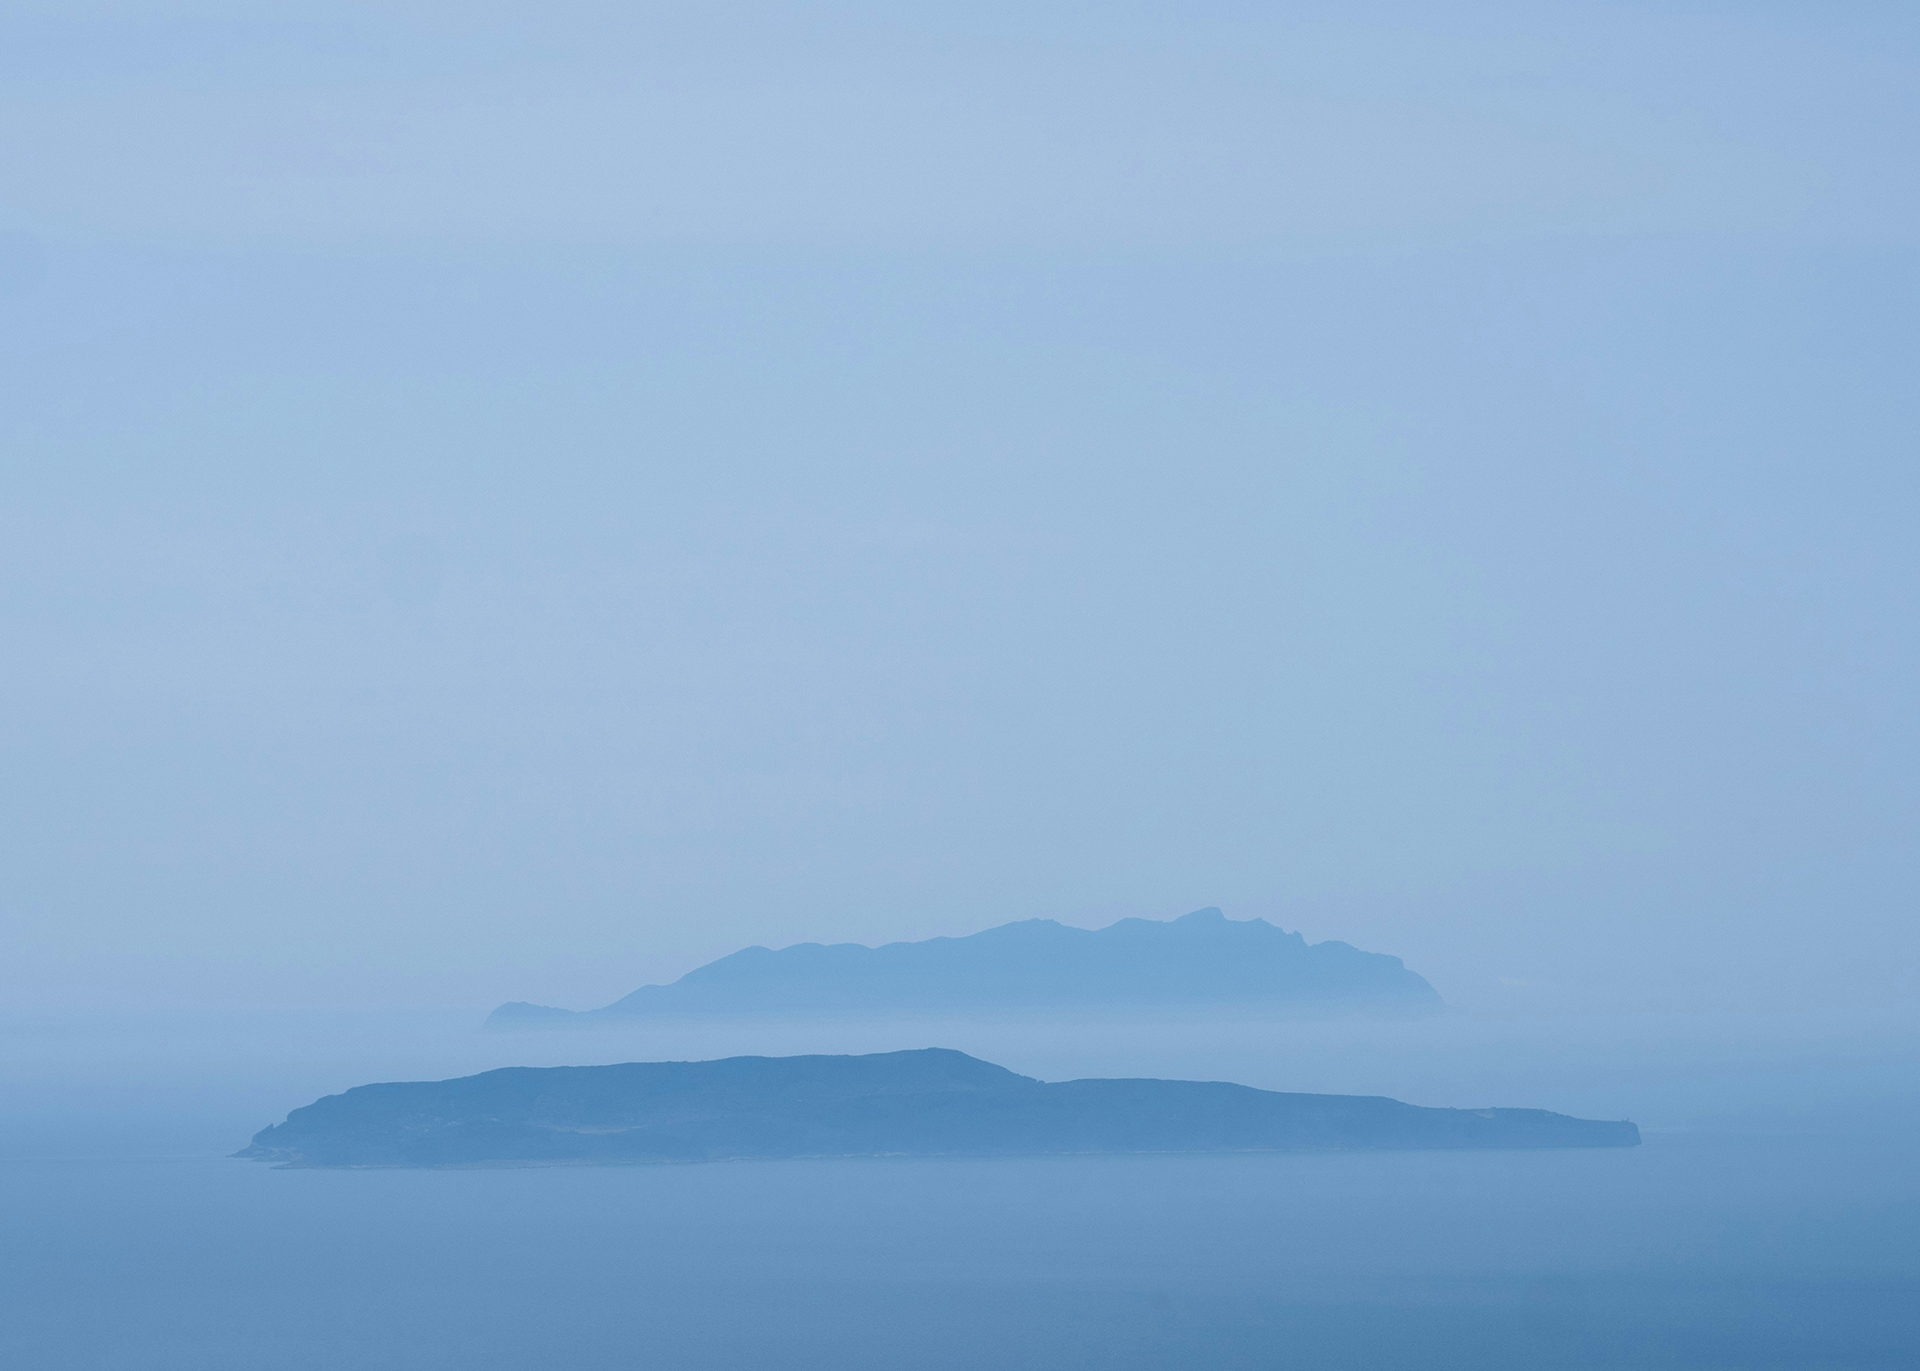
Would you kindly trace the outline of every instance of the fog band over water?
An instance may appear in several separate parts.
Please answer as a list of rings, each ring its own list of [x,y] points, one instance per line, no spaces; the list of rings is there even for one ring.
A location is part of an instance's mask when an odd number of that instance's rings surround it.
[[[805,1367],[1905,1368],[1919,1362],[1917,929],[1916,168],[1920,18],[1898,5],[1026,3],[364,4],[17,0],[0,20],[0,1363],[40,1368]],[[532,1085],[512,1126],[647,1165],[453,1166],[423,1143],[507,1124],[403,1087],[517,1069],[719,1062],[771,1058],[785,1094],[670,1099],[651,1085],[573,1113]],[[1639,1147],[1385,1151],[1322,1135],[1256,1150],[1193,1102],[1312,1096],[1633,1124]],[[432,1165],[275,1168],[230,1157],[295,1111],[375,1085],[403,1105],[356,1142]],[[912,1074],[848,1093],[808,1093],[852,1060],[935,1048],[1031,1082],[947,1098]],[[1094,1135],[1034,1121],[1079,1081],[1219,1084],[1131,1087]]]

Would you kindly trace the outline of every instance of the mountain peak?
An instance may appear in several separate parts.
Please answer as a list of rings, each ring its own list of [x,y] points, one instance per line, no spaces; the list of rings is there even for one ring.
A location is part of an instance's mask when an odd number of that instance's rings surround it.
[[[1364,952],[1340,942],[1312,943],[1262,920],[1232,921],[1217,907],[1206,907],[1173,920],[1124,919],[1098,931],[1075,928],[1047,919],[1022,920],[968,935],[880,945],[803,943],[777,950],[754,947],[708,963],[669,985],[646,986],[602,1009],[577,1013],[518,1003],[500,1007],[488,1021],[493,1028],[605,1023],[667,1017],[811,1017],[997,1013],[1275,1011],[1333,1012],[1431,1010],[1442,1005],[1432,986],[1394,957]]]

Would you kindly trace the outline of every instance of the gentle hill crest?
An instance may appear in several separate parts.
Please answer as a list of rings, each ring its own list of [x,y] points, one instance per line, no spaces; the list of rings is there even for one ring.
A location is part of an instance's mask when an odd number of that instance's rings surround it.
[[[646,986],[601,1009],[577,1012],[517,1002],[500,1006],[487,1021],[490,1028],[589,1026],[668,1017],[817,1017],[866,1014],[915,1015],[991,1012],[1225,1010],[1436,1010],[1443,1002],[1430,984],[1395,957],[1365,952],[1337,940],[1314,944],[1261,919],[1230,921],[1215,907],[1168,922],[1131,918],[1094,931],[1042,919],[1014,922],[971,935],[881,945],[805,943],[777,950],[751,947],[695,969],[671,984]]]
[[[1641,1140],[1633,1123],[1584,1120],[1536,1109],[1443,1109],[1375,1097],[1281,1093],[1228,1083],[1145,1079],[1036,1080],[946,1048],[858,1056],[738,1057],[706,1062],[657,1062],[587,1067],[507,1068],[455,1080],[365,1085],[294,1110],[283,1123],[264,1129],[237,1156],[289,1166],[425,1166],[634,1163],[848,1156],[1018,1155],[1078,1153],[1631,1147]]]

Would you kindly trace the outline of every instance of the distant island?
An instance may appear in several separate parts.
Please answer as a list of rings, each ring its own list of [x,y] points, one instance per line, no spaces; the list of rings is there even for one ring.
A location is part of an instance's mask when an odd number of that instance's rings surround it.
[[[1143,1079],[1089,1079],[1047,1084],[952,1050],[927,1049],[861,1056],[736,1057],[716,1061],[503,1069],[446,1081],[364,1085],[293,1111],[283,1123],[264,1129],[236,1156],[296,1167],[431,1167],[518,1164],[596,1164],[871,1156],[969,1156],[1173,1152],[1631,1147],[1641,1141],[1634,1123],[1583,1120],[1541,1110],[1427,1108],[1379,1097],[1278,1093],[1229,1083]]]
[[[1422,1011],[1443,1007],[1435,988],[1393,956],[1364,952],[1338,940],[1314,944],[1262,920],[1230,921],[1215,907],[1168,922],[1129,918],[1095,932],[1041,919],[1010,923],[972,935],[882,945],[805,943],[779,950],[753,946],[693,970],[671,984],[645,986],[604,1008],[578,1012],[519,1002],[499,1006],[486,1022],[493,1029],[603,1025],[662,1017],[888,1015],[991,1012],[1225,1010]]]

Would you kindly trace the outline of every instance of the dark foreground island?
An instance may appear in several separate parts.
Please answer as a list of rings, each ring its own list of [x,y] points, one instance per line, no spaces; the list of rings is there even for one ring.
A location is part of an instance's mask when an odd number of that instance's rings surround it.
[[[506,1069],[440,1082],[372,1084],[321,1099],[257,1134],[239,1157],[303,1167],[622,1163],[884,1155],[993,1155],[1207,1151],[1624,1147],[1640,1142],[1634,1123],[1583,1120],[1536,1109],[1427,1109],[1380,1097],[1276,1093],[1228,1083],[1099,1078],[1046,1084],[951,1050],[928,1049],[866,1056],[739,1057],[716,1061]]]

